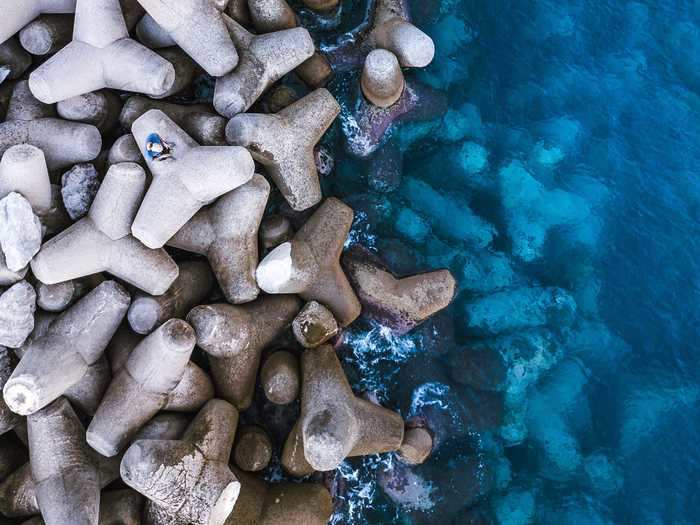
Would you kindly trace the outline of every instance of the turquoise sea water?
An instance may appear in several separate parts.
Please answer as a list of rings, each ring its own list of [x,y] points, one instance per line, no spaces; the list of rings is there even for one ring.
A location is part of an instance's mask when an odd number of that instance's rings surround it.
[[[340,470],[345,500],[334,517],[335,523],[688,524],[700,522],[696,497],[700,493],[699,338],[700,98],[700,1],[412,0],[413,21],[432,36],[438,49],[435,61],[423,71],[407,71],[407,80],[430,87],[446,104],[422,121],[396,123],[379,151],[362,160],[349,152],[360,149],[356,132],[357,78],[352,73],[339,76],[331,87],[344,105],[340,123],[327,141],[337,151],[336,171],[324,181],[326,193],[343,197],[357,210],[352,239],[377,251],[398,274],[449,267],[460,282],[460,292],[450,309],[408,336],[396,337],[380,326],[362,325],[352,328],[344,361],[357,389],[371,391],[388,406],[429,421],[438,436],[435,454],[425,465],[407,470],[388,457],[347,461]],[[366,0],[344,1],[340,32],[353,28],[366,12]],[[317,33],[326,47],[337,41],[337,31]]]

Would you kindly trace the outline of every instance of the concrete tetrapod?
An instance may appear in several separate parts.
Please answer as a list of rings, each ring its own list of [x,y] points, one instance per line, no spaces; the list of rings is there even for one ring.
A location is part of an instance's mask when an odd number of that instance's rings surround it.
[[[338,333],[338,325],[332,313],[323,305],[315,301],[309,301],[299,313],[292,324],[293,332],[296,339],[300,344],[306,348],[314,348],[326,342]]]
[[[360,98],[353,112],[352,118],[354,119],[352,133],[346,136],[345,146],[348,152],[359,157],[367,157],[385,145],[385,139],[390,129],[400,123],[428,121],[442,116],[446,110],[446,101],[444,94],[412,79],[406,82],[403,90],[396,92],[400,95],[395,102],[387,107],[383,107],[365,97]],[[375,172],[384,170],[400,172],[393,175],[376,173],[372,175],[373,183],[381,187],[385,184],[387,189],[393,186],[398,186],[398,182],[392,182],[392,179],[401,177],[399,166],[393,168],[382,156],[387,152],[383,150],[381,156],[375,156],[373,162]],[[400,151],[394,154],[400,158]],[[388,145],[392,146],[391,140]]]
[[[231,404],[219,399],[213,399],[206,404],[191,423],[182,439],[176,441],[154,440],[139,440],[134,442],[125,453],[121,463],[121,476],[125,483],[151,500],[162,512],[172,515],[174,519],[197,525],[223,525],[234,507],[240,491],[240,484],[228,465],[239,413]]]
[[[50,104],[107,87],[159,96],[170,90],[175,81],[175,70],[172,64],[154,52],[130,38],[119,0],[77,0],[72,42],[32,72],[29,77],[29,86],[35,97],[45,103]]]
[[[117,124],[118,119],[122,106],[121,100],[115,92],[106,89],[78,95],[61,101],[56,106],[59,116],[67,120],[82,122],[96,126],[102,134],[109,131]]]
[[[178,45],[169,32],[159,25],[150,14],[146,13],[138,22],[135,30],[137,37],[143,44],[152,49],[156,49],[172,47]],[[222,12],[229,0],[211,0],[211,2],[218,11]]]
[[[181,48],[210,75],[216,77],[224,75],[231,71],[238,64],[238,54],[225,25],[221,13],[210,0],[139,0],[139,2],[159,26],[168,33],[175,43]]]
[[[151,332],[161,324],[171,318],[183,318],[191,308],[201,303],[208,294],[214,282],[214,277],[208,264],[203,261],[185,261],[179,265],[179,273],[178,277],[164,294],[157,296],[152,296],[144,294],[136,294],[130,306],[127,317],[132,330],[139,334],[147,334]]]
[[[35,484],[36,498],[44,520],[47,525],[63,525],[70,523],[85,525],[97,524],[99,515],[100,497],[100,478],[97,464],[85,440],[84,428],[66,398],[59,398],[49,405],[29,416],[27,420],[31,474]]]
[[[44,244],[31,263],[32,270],[37,278],[45,284],[53,284],[106,271],[153,295],[163,294],[178,276],[178,266],[163,249],[149,249],[128,233],[145,185],[145,173],[141,167],[132,162],[112,165],[94,200],[87,217],[83,218]]]
[[[370,22],[367,26],[354,33],[354,38],[348,39],[340,45],[328,51],[326,55],[336,72],[341,72],[361,67],[368,53],[375,49],[384,49],[390,51],[397,57],[401,67],[425,67],[432,61],[435,51],[434,43],[430,37],[410,22],[410,18],[405,0],[375,0]]]
[[[218,394],[241,410],[248,408],[252,401],[262,350],[289,326],[301,306],[300,301],[294,295],[263,296],[253,302],[237,306],[222,304],[204,305],[194,308],[186,317],[197,333],[197,345],[209,354],[211,370]]]
[[[218,197],[248,182],[254,176],[254,162],[249,153],[242,147],[230,146],[200,146],[193,140],[164,113],[158,110],[150,110],[137,119],[132,126],[132,132],[137,143],[143,148],[142,153],[154,178],[132,225],[132,234],[149,248],[160,248],[203,206],[212,202]],[[147,150],[147,144],[156,139],[166,141],[171,149],[169,158],[153,157]]]
[[[168,90],[159,95],[148,95],[155,99],[163,99],[178,94],[189,87],[192,83],[195,77],[200,73],[200,69],[194,61],[183,51],[177,47],[156,50],[155,53],[173,65],[175,73],[175,78],[173,83]]]
[[[302,0],[304,5],[315,11],[329,11],[339,6],[340,0]]]
[[[293,239],[278,246],[263,259],[256,271],[256,279],[261,289],[270,294],[291,293],[297,294],[307,301],[316,301],[323,304],[332,311],[340,326],[347,326],[359,316],[361,308],[358,299],[344,274],[339,261],[353,218],[353,211],[340,200],[328,197],[296,234]]]
[[[261,369],[260,378],[266,398],[274,404],[283,405],[290,403],[296,399],[298,395],[301,381],[300,377],[299,364],[297,357],[289,352],[283,351],[277,351],[268,356]]]
[[[268,215],[262,219],[259,229],[260,242],[264,252],[266,252],[284,242],[288,241],[293,235],[293,230],[289,219],[281,215]]]
[[[201,210],[166,243],[171,246],[206,256],[222,291],[228,302],[236,304],[252,301],[258,296],[259,290],[255,277],[255,271],[259,260],[258,247],[258,231],[267,202],[270,191],[269,183],[261,175],[255,174],[251,180],[226,194],[210,207]]]
[[[146,164],[142,156],[139,148],[131,134],[129,133],[117,138],[109,150],[106,165],[109,166],[123,162],[131,162],[136,163],[145,168]]]
[[[88,212],[88,216],[97,228],[113,240],[117,240],[129,235],[131,224],[137,212],[139,204],[145,192],[146,178],[144,170],[139,165],[132,163],[122,163],[113,165],[109,168],[92,203]]]
[[[40,513],[36,495],[36,485],[32,477],[30,463],[25,463],[0,483],[0,513],[9,517],[25,517]],[[164,440],[180,438],[189,424],[188,418],[183,415],[171,413],[162,413],[151,419],[137,434],[134,439],[145,439]],[[98,469],[100,487],[103,488],[119,478],[120,457],[106,458],[89,448],[90,453],[94,459]]]
[[[105,281],[53,321],[44,335],[30,342],[20,362],[3,388],[4,399],[10,409],[21,415],[29,415],[47,405],[81,380],[91,365],[97,362],[126,313],[130,300],[129,294],[114,281]]]
[[[264,429],[255,425],[243,425],[237,430],[236,443],[233,450],[235,463],[241,469],[248,472],[256,472],[265,469],[268,465],[272,456],[273,449],[270,437]]]
[[[19,40],[24,49],[33,55],[41,56],[55,53],[68,44],[71,40],[73,28],[73,16],[66,14],[45,14],[40,16],[25,26],[19,33]]]
[[[119,116],[120,123],[125,129],[130,129],[133,123],[142,115],[152,109],[157,109],[163,112],[170,118],[197,142],[203,145],[226,145],[225,134],[225,128],[227,121],[224,117],[216,114],[206,105],[184,105],[152,99],[140,96],[131,96],[126,101]]]
[[[7,2],[3,4],[0,20],[0,43],[8,39],[41,14],[46,13],[71,13],[75,11],[76,0],[25,0],[21,2]]]
[[[114,456],[122,450],[144,424],[166,405],[168,395],[182,379],[195,343],[195,333],[186,322],[176,319],[171,319],[141,341],[131,353],[123,367],[114,377],[98,409],[87,430],[87,442],[99,453],[108,457]]]
[[[37,305],[46,312],[60,312],[64,310],[95,287],[105,280],[101,274],[97,274],[85,278],[70,280],[55,284],[48,285],[38,281],[35,286],[37,297]]]
[[[401,335],[411,330],[450,304],[456,292],[456,281],[449,270],[444,269],[422,273],[401,278],[396,278],[377,261],[375,257],[365,249],[354,246],[341,260],[368,316],[379,321]]]
[[[423,463],[429,457],[433,447],[433,439],[431,434],[426,428],[420,427],[406,428],[403,441],[398,451],[398,455],[402,461],[410,465],[418,465]]]
[[[109,364],[103,353],[99,359],[89,366],[80,380],[64,391],[62,395],[71,403],[73,407],[90,416],[94,415],[97,408],[111,379],[111,374]],[[36,314],[34,330],[21,348],[15,349],[15,353],[21,360],[34,341],[46,335],[51,325],[59,316],[55,314],[41,311]]]
[[[285,0],[248,0],[249,13],[252,24],[258,33],[266,33],[291,29],[298,27],[299,23],[294,11]],[[326,84],[332,74],[330,65],[322,53],[316,51],[313,55],[295,69],[295,73],[299,76],[306,85],[313,89],[321,87]]]
[[[268,483],[254,475],[234,469],[235,474],[239,478],[241,485],[241,491],[235,506],[225,525],[325,525],[329,522],[333,509],[333,501],[328,491],[323,485],[316,483]]]
[[[0,199],[12,192],[17,192],[26,198],[37,215],[47,212],[51,207],[51,187],[48,170],[43,152],[38,148],[29,144],[20,144],[8,148],[2,156],[0,163]]]
[[[369,53],[365,59],[361,77],[361,88],[364,95],[371,103],[383,108],[387,108],[398,101],[405,87],[404,77],[397,57],[389,51],[382,49],[375,49]]]
[[[229,0],[224,10],[226,14],[238,22],[245,25],[250,25],[251,23],[250,13],[248,5],[248,0]]]
[[[309,32],[304,28],[299,27],[258,35],[253,35],[232,19],[224,15],[224,20],[235,44],[241,52],[239,64],[233,71],[224,76],[217,78],[213,100],[214,106],[219,113],[229,118],[248,110],[257,99],[275,82],[313,55],[315,48]]]
[[[346,457],[358,456],[388,452],[398,450],[402,443],[404,432],[404,422],[399,414],[355,396],[333,348],[327,344],[307,351],[302,355],[302,374],[303,380],[300,418],[288,437],[283,449],[282,466],[290,473],[296,476],[308,475],[315,470],[328,471],[335,469]]]
[[[99,525],[141,525],[141,515],[144,503],[144,499],[141,495],[134,491],[129,489],[122,489],[102,493],[100,501]]]
[[[322,197],[314,153],[314,147],[339,113],[341,108],[327,89],[317,89],[303,98],[272,115],[250,113],[235,115],[226,126],[226,138],[230,143],[247,147],[255,160],[264,165],[267,171],[291,207],[298,211],[304,210],[318,203]]]
[[[4,386],[11,375],[16,363],[12,350],[5,347],[0,346],[0,388]],[[12,429],[22,421],[19,415],[11,411],[3,399],[0,399],[0,435],[4,434]]]
[[[287,29],[295,28],[298,24],[296,15],[294,11],[289,5],[286,0],[248,0],[250,14],[254,27],[258,32],[265,33]]]
[[[15,85],[4,122],[0,123],[0,155],[13,145],[30,144],[42,150],[49,170],[68,167],[95,159],[101,151],[102,139],[99,131],[95,126],[56,118],[55,107],[41,103],[32,95],[27,81],[20,81]]]
[[[210,377],[197,365],[190,360],[185,368],[182,378],[175,388],[168,393],[163,410],[178,412],[196,412],[209,400],[214,397],[214,386]],[[134,333],[124,324],[118,329],[106,350],[113,376],[117,375],[127,361],[131,353],[144,338]]]

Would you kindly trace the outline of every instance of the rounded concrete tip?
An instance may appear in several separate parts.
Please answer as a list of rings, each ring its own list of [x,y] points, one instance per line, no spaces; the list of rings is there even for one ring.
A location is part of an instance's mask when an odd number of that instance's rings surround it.
[[[101,435],[93,432],[88,428],[86,435],[86,442],[96,451],[106,457],[114,457],[119,453],[119,449],[114,444],[109,442]]]
[[[187,320],[195,330],[197,337],[197,343],[201,346],[206,346],[217,341],[218,324],[217,320],[219,316],[217,310],[210,305],[200,305],[193,308],[187,315]]]
[[[303,425],[304,455],[306,459],[313,468],[320,471],[329,471],[335,469],[345,458],[350,451],[351,440],[354,434],[353,416],[349,413],[346,407],[335,406],[321,410],[306,420]]]
[[[58,101],[53,99],[51,86],[43,76],[36,70],[29,75],[28,83],[30,90],[34,97],[45,104],[52,104]]]
[[[72,301],[75,293],[75,285],[73,281],[65,281],[65,282],[49,285],[39,282],[36,287],[37,301],[37,305],[42,309],[49,312],[59,312],[65,309]]]
[[[20,415],[25,416],[32,414],[42,408],[40,405],[39,394],[40,389],[35,380],[29,376],[20,376],[15,378],[11,378],[5,385],[3,389],[3,396],[6,404],[11,411]]]
[[[138,215],[132,225],[131,230],[132,235],[144,245],[151,249],[158,249],[163,247],[167,239],[163,240],[156,236],[147,225],[142,225]]]
[[[144,170],[140,165],[133,162],[122,162],[111,165],[108,170],[107,176],[117,177],[119,180],[130,183],[138,183],[145,182],[146,178],[146,174]]]
[[[49,54],[53,42],[51,29],[45,23],[29,23],[19,34],[20,42],[23,48],[31,54],[39,56]]]
[[[30,266],[33,274],[38,280],[45,284],[50,285],[59,283],[61,281],[52,277],[50,258],[42,256],[42,251],[40,250],[30,262]]]
[[[405,82],[398,58],[392,52],[382,49],[376,49],[369,53],[365,60],[361,78],[361,88],[366,98],[379,107],[387,108],[397,102],[403,93]]]
[[[138,297],[130,306],[127,316],[129,324],[136,333],[144,335],[148,334],[156,328],[160,313],[160,306],[157,300],[152,297]]]
[[[12,163],[13,164],[24,163],[36,159],[40,159],[45,162],[44,154],[42,150],[30,144],[19,144],[10,147],[5,152],[3,156],[3,161]]]
[[[112,280],[107,280],[99,284],[92,292],[113,296],[115,301],[118,301],[122,306],[127,307],[131,300],[131,296],[124,286]]]
[[[174,86],[176,79],[176,73],[173,64],[163,59],[164,63],[159,70],[159,75],[154,75],[151,88],[151,94],[155,96],[159,96],[167,94],[170,89]]]
[[[397,53],[400,57],[401,65],[405,67],[415,67],[420,68],[428,66],[433,60],[435,52],[435,48],[433,40],[425,33],[410,23],[404,23],[397,27],[395,36],[398,46]]]
[[[240,93],[236,91],[231,91],[226,93],[219,93],[219,95],[214,97],[213,102],[216,111],[227,118],[232,118],[236,115],[245,111],[247,105]]]
[[[196,337],[193,328],[186,322],[180,319],[171,319],[164,323],[161,327],[163,338],[171,349],[178,352],[188,352],[192,350],[196,342]]]
[[[143,446],[144,442],[140,440],[136,440],[128,447],[123,456],[120,465],[120,476],[127,485],[137,490],[140,488],[144,477],[149,475],[148,469],[150,465],[147,452]]]

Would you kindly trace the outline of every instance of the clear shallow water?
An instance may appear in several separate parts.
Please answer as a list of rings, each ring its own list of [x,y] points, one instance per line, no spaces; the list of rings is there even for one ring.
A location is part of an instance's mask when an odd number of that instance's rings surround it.
[[[698,240],[700,208],[700,3],[600,1],[410,1],[414,19],[437,43],[437,58],[425,71],[409,71],[406,78],[429,85],[447,97],[447,112],[430,121],[398,124],[373,162],[339,154],[336,172],[325,182],[327,193],[345,197],[358,212],[352,240],[375,248],[398,274],[448,266],[460,282],[460,292],[450,310],[409,336],[396,337],[379,327],[357,326],[348,336],[354,351],[345,353],[347,369],[358,389],[371,390],[388,406],[427,418],[438,431],[438,449],[426,466],[400,471],[390,457],[355,460],[342,465],[347,501],[335,517],[337,523],[564,523],[700,523],[696,500],[700,487],[700,397]],[[342,129],[351,129],[356,80],[346,74],[333,85],[345,108],[332,144],[344,144]],[[404,154],[401,184],[391,192],[381,183],[376,160],[398,149]],[[365,1],[344,2],[347,12],[364,13]],[[413,482],[411,491],[391,491],[396,480]],[[356,14],[342,19],[345,30],[358,22]]]

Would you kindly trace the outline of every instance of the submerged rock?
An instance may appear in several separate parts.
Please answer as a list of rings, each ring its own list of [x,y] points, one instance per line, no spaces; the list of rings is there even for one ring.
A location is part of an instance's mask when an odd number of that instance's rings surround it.
[[[573,321],[576,310],[576,303],[569,293],[560,288],[548,287],[521,288],[497,293],[468,304],[465,309],[466,319],[466,329],[471,335],[480,336],[486,336],[512,332],[523,329],[550,325],[560,327],[570,325]]]
[[[451,354],[449,360],[449,372],[451,377],[456,383],[483,390],[496,391],[504,391],[507,374],[507,362],[503,355],[486,344],[468,348],[461,348]]]
[[[553,228],[566,226],[571,227],[585,222],[590,217],[590,209],[586,201],[578,196],[560,189],[549,190],[531,175],[520,162],[515,161],[499,171],[497,177],[499,182],[505,218],[514,256],[526,262],[530,262],[541,257],[543,248],[549,233]]]
[[[601,452],[596,452],[586,457],[583,465],[586,478],[593,490],[606,496],[612,495],[620,490],[624,484],[624,479],[619,467],[605,454]]]
[[[42,238],[42,226],[40,221],[34,213],[30,204],[25,198],[18,193],[12,192],[0,201],[0,246],[4,255],[6,264],[9,270],[19,272],[26,267],[32,258],[40,250]]]
[[[535,515],[535,497],[531,491],[519,489],[514,489],[501,496],[496,498],[492,503],[498,523],[501,525],[527,525],[534,523]]]
[[[461,519],[468,509],[483,500],[494,488],[495,476],[493,459],[482,454],[476,455],[461,454],[450,458],[442,458],[449,461],[450,469],[431,461],[415,468],[395,461],[389,468],[377,473],[378,482],[385,493],[391,500],[410,514],[412,524],[434,524],[437,517],[440,523],[465,523]]]
[[[488,251],[466,252],[462,273],[459,283],[460,290],[466,290],[473,293],[486,294],[507,288],[515,284],[520,280],[512,266],[510,258],[505,253]]]
[[[419,210],[430,218],[430,225],[438,235],[452,241],[461,241],[475,248],[483,248],[490,245],[496,234],[495,228],[475,214],[469,207],[450,194],[441,193],[422,180],[411,178],[405,178],[403,185],[403,193],[413,209]]]
[[[542,463],[540,473],[544,478],[562,481],[572,478],[583,464],[582,452],[578,437],[571,424],[573,410],[587,403],[582,391],[588,380],[586,372],[578,360],[567,359],[560,362],[537,388],[530,400],[527,415],[527,421],[530,437],[539,449]]]

